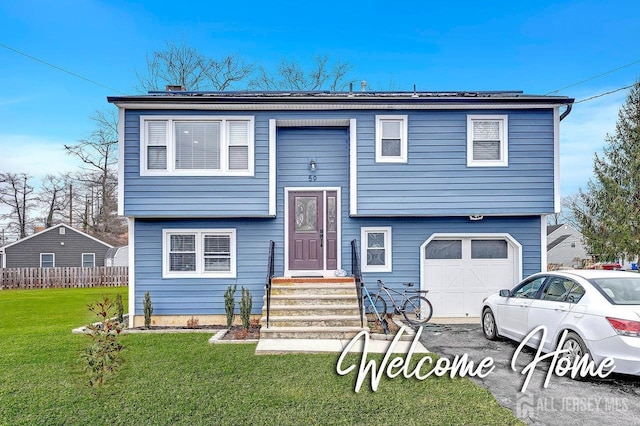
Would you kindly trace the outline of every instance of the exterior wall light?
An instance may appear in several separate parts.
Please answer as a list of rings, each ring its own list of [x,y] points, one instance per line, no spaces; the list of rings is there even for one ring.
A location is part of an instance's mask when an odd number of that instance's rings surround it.
[[[311,172],[315,172],[317,168],[316,164],[314,160],[311,160],[309,164],[309,169]]]

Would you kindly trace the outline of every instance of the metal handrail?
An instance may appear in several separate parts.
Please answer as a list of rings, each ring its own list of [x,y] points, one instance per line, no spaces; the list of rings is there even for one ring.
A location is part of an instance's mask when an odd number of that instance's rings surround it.
[[[364,319],[363,311],[364,307],[363,298],[364,298],[363,293],[364,281],[363,283],[360,264],[360,260],[357,242],[355,239],[351,241],[352,269],[352,275],[355,280],[356,290],[358,299],[358,303],[359,311],[360,315],[361,327],[364,327]]]
[[[267,270],[267,274],[265,287],[266,301],[266,328],[269,328],[270,309],[271,293],[272,283],[272,279],[274,275],[274,250],[275,244],[273,240],[270,240],[269,245],[269,249]]]

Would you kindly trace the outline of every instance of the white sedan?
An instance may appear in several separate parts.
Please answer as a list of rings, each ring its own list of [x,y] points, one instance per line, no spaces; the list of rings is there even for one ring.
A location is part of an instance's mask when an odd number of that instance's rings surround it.
[[[609,356],[614,362],[614,372],[640,376],[640,273],[603,270],[569,270],[534,274],[524,280],[511,290],[504,290],[485,299],[482,309],[482,326],[485,336],[492,340],[502,336],[520,342],[535,328],[543,325],[547,330],[545,342],[540,342],[542,333],[537,333],[528,340],[528,345],[537,349],[542,344],[544,352],[551,352],[558,349],[569,350],[568,356],[573,359],[588,353],[597,365]],[[565,330],[568,331],[562,347],[557,347]]]

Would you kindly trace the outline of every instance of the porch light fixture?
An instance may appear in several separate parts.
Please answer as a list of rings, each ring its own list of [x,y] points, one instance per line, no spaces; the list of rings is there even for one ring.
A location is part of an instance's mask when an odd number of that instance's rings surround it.
[[[311,172],[315,172],[317,168],[316,164],[314,160],[311,160],[309,164],[309,169]]]
[[[483,215],[470,215],[469,218],[469,220],[474,221],[479,221],[484,219]]]

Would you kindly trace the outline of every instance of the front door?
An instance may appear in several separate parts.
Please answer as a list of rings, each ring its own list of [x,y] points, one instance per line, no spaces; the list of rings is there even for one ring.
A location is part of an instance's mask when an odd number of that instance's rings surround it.
[[[338,207],[336,191],[293,191],[288,193],[288,234],[289,270],[319,273],[337,268],[337,229]]]

